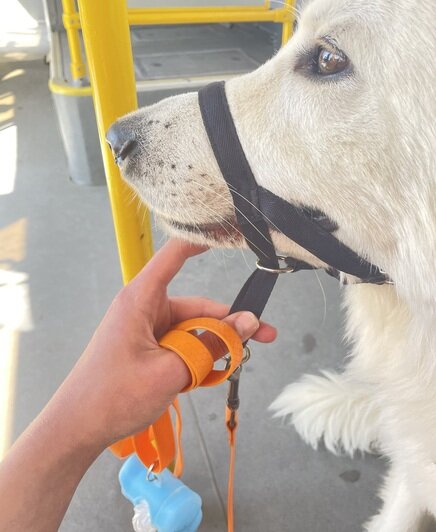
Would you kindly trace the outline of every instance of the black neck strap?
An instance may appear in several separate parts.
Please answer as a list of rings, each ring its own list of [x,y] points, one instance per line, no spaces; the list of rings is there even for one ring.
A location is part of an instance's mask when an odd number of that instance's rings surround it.
[[[216,82],[203,87],[199,92],[199,104],[205,128],[216,159],[233,199],[237,221],[249,247],[259,257],[258,265],[262,268],[255,271],[246,283],[232,306],[232,311],[247,309],[260,316],[277,279],[279,267],[279,262],[270,234],[270,230],[278,230],[322,261],[329,265],[327,272],[336,276],[341,272],[353,275],[363,282],[381,284],[389,281],[388,277],[377,267],[364,260],[325,229],[315,222],[303,208],[291,204],[258,185],[247,160],[239,139],[226,97],[224,82]],[[285,262],[292,265],[292,271],[313,268],[310,264],[288,257]]]

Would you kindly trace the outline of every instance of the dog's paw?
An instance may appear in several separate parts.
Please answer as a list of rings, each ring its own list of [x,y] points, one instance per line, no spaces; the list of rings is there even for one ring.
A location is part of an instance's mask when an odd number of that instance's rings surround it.
[[[371,388],[367,385],[352,380],[344,374],[340,375],[329,372],[323,372],[322,376],[304,375],[301,380],[286,387],[269,408],[274,411],[274,417],[287,416],[305,442],[316,448],[322,438],[326,448],[335,454],[345,452],[352,455],[357,451],[372,452],[376,451],[379,420],[379,409],[372,397]]]
[[[419,512],[414,515],[408,515],[407,509],[404,516],[401,515],[402,511],[394,515],[376,515],[363,525],[363,532],[435,532],[436,528],[436,521],[434,517],[424,512]]]

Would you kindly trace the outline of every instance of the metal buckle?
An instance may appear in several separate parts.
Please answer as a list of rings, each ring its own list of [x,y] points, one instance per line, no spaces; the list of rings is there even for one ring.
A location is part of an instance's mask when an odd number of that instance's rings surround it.
[[[285,273],[290,273],[294,272],[295,267],[288,265],[286,262],[286,258],[288,257],[277,255],[277,259],[279,260],[279,267],[280,265],[280,261],[284,261],[285,265],[284,267],[280,267],[276,269],[274,268],[269,268],[264,266],[260,264],[260,260],[259,258],[256,262],[256,266],[258,269],[272,273],[282,274]]]
[[[249,346],[247,345],[246,344],[243,348],[243,356],[241,361],[241,365],[236,368],[234,373],[230,376],[228,380],[230,380],[231,376],[235,374],[238,370],[244,364],[250,359],[251,355],[251,350]],[[231,359],[230,355],[226,354],[223,358],[224,359],[226,363],[225,370],[226,370],[230,367]]]

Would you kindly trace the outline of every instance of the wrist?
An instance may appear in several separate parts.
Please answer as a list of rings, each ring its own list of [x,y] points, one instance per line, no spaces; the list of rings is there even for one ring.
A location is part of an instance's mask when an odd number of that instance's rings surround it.
[[[62,447],[66,453],[81,453],[84,457],[88,457],[91,461],[96,459],[106,447],[105,428],[98,410],[89,394],[85,394],[83,387],[74,375],[70,374],[51,399],[37,420],[44,431],[53,438],[57,445]]]

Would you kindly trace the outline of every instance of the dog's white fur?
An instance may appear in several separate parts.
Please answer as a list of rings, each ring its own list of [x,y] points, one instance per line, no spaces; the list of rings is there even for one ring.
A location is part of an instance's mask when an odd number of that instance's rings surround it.
[[[436,4],[429,0],[310,0],[301,15],[295,36],[275,57],[253,73],[231,80],[226,86],[229,103],[242,144],[258,183],[289,201],[322,210],[340,226],[336,236],[354,250],[390,274],[395,287],[356,284],[343,287],[347,312],[347,336],[352,347],[350,361],[343,375],[325,372],[318,376],[306,376],[286,388],[272,406],[277,415],[291,415],[292,422],[303,438],[315,448],[321,438],[332,452],[378,449],[390,458],[392,465],[381,495],[384,502],[379,514],[367,523],[364,529],[371,532],[414,532],[428,513],[436,517],[436,163],[435,100]],[[140,141],[140,151],[121,164],[124,175],[171,232],[202,242],[231,246],[242,245],[240,237],[223,221],[234,218],[233,204],[210,147],[202,124],[196,93],[174,97],[122,118],[120,123],[134,131]],[[314,48],[327,34],[352,61],[352,73],[327,81],[307,76],[296,66],[300,54]],[[320,265],[318,260],[275,232],[273,236],[277,249]],[[174,228],[172,220],[187,224],[225,224],[219,235]]]

